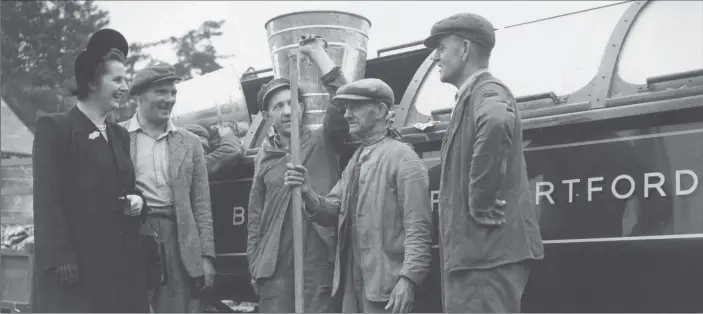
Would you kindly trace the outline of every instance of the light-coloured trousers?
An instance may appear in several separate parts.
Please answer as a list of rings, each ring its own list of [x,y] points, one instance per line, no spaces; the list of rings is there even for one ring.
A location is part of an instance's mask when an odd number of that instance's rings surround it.
[[[165,285],[149,291],[149,297],[152,313],[193,313],[201,312],[205,309],[201,309],[200,300],[194,297],[195,287],[195,281],[187,272],[181,258],[178,239],[176,219],[162,215],[149,215],[142,228],[142,232],[147,232],[153,229],[157,232],[165,247],[166,267],[168,279]]]

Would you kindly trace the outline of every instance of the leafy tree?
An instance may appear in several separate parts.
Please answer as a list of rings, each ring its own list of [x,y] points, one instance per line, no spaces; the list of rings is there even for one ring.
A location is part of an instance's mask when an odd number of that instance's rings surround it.
[[[196,75],[202,75],[222,68],[216,60],[217,54],[215,49],[211,42],[211,38],[223,35],[219,28],[224,24],[224,20],[218,21],[205,21],[198,29],[189,31],[176,42],[178,46],[176,53],[179,61],[174,67],[178,75],[185,79],[189,79]]]
[[[85,46],[91,34],[109,24],[108,13],[99,9],[93,1],[54,1],[2,1],[0,11],[2,15],[0,22],[2,44],[1,48],[0,81],[3,96],[18,116],[33,131],[36,114],[64,111],[75,103],[75,98],[69,97],[71,89],[75,87],[73,65],[76,57]]]
[[[1,40],[0,88],[3,98],[23,122],[33,131],[35,126],[36,117],[45,113],[62,112],[72,107],[78,101],[69,94],[75,86],[74,72],[73,68],[76,57],[86,46],[89,38],[96,31],[109,25],[108,12],[101,10],[92,0],[84,1],[65,1],[59,0],[37,1],[8,1],[2,0],[0,11],[2,15],[0,20]],[[172,45],[179,61],[174,66],[178,75],[185,79],[211,72],[221,68],[216,59],[224,57],[218,55],[210,39],[222,35],[220,29],[225,20],[218,21],[205,21],[199,28],[191,30],[180,36],[174,36],[151,43],[132,43],[127,61],[128,77],[132,77],[137,65],[159,62],[151,57],[147,52],[148,48],[166,44]],[[114,113],[111,118],[119,122],[133,115],[136,105],[133,100],[128,100],[124,107]]]

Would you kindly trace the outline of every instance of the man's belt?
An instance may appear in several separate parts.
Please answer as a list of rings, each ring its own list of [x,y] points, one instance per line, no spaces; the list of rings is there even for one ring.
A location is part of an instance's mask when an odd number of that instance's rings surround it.
[[[149,206],[148,208],[148,212],[147,214],[151,216],[158,216],[175,217],[175,207],[173,206],[159,207],[153,207]]]

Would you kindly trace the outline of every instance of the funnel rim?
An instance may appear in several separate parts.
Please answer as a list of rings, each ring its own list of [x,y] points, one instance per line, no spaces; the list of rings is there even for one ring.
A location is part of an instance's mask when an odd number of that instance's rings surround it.
[[[369,29],[372,25],[371,21],[367,18],[359,14],[344,11],[334,10],[308,10],[304,11],[297,11],[278,15],[271,18],[264,23],[264,28],[268,28],[268,26],[272,21],[288,16],[297,14],[316,13],[339,13],[354,16],[360,18],[364,20],[369,24]]]

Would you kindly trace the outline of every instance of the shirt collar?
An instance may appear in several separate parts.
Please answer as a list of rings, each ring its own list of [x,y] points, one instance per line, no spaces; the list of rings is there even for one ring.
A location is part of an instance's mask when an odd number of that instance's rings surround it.
[[[270,137],[269,135],[269,141],[272,146],[272,147],[280,149],[282,149],[283,145],[281,144],[280,135],[276,132],[274,130],[274,135],[273,133]]]
[[[470,75],[467,79],[460,87],[457,92],[455,96],[455,100],[458,100],[460,96],[475,83],[479,76],[489,72],[490,71],[486,68],[477,71]]]
[[[127,131],[130,133],[136,132],[142,130],[142,126],[139,121],[137,117],[139,113],[135,113],[135,115],[130,119]],[[173,123],[169,118],[169,121],[167,122],[167,126],[165,134],[168,134],[177,130],[176,126]]]

